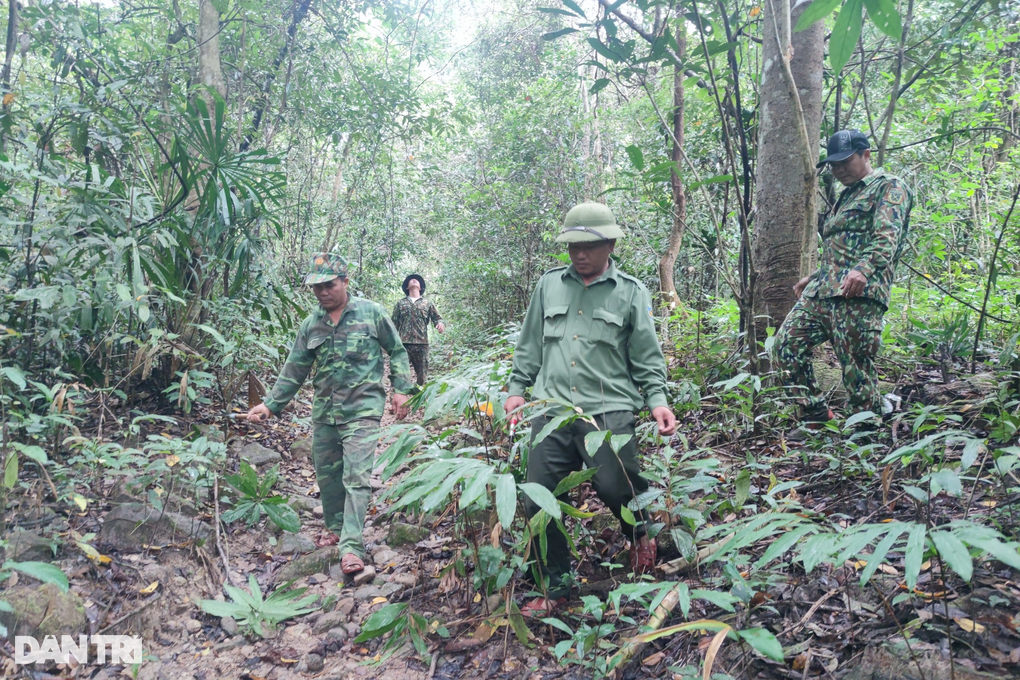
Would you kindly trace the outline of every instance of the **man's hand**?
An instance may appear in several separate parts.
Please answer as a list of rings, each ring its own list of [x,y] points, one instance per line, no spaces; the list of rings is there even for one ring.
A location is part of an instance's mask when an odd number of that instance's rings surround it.
[[[436,326],[437,331],[440,333],[444,333],[445,331],[445,326],[443,322],[439,322]]]
[[[813,275],[810,275],[803,278],[796,283],[793,288],[796,298],[800,298],[804,290],[813,277]]]
[[[260,404],[250,409],[246,415],[247,421],[256,423],[264,422],[270,419],[273,415],[269,408],[264,404]]]
[[[392,396],[392,409],[397,420],[403,420],[408,414],[409,410],[405,403],[410,399],[409,395],[394,392]]]
[[[853,298],[859,296],[863,291],[867,283],[867,278],[858,270],[852,269],[847,274],[843,280],[841,286],[841,290],[844,297],[849,298]]]
[[[659,434],[665,437],[671,436],[676,430],[676,417],[670,408],[663,406],[653,408],[651,413],[657,422]]]
[[[508,415],[522,406],[526,403],[524,397],[520,396],[509,396],[504,404],[504,410]]]

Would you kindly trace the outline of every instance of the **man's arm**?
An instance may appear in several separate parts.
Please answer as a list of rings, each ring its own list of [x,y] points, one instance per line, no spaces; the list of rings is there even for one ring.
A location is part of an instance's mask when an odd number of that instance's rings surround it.
[[[666,366],[665,359],[659,344],[652,315],[652,302],[648,290],[641,286],[634,296],[634,313],[633,328],[628,343],[628,354],[632,376],[636,385],[640,388],[650,409],[668,405],[666,393]]]
[[[544,315],[543,292],[543,282],[541,278],[533,294],[520,330],[514,353],[512,369],[508,385],[508,394],[512,397],[523,397],[526,389],[534,385],[542,365],[542,338]]]
[[[307,348],[308,329],[311,324],[306,321],[299,329],[286,362],[272,390],[263,403],[274,415],[279,414],[287,404],[295,395],[307,378],[315,361],[315,353]]]
[[[430,307],[429,312],[429,321],[435,326],[442,322],[442,318],[439,313],[437,308],[434,303],[430,299],[429,303]]]
[[[404,395],[410,395],[415,393],[416,389],[411,380],[409,359],[405,348],[401,341],[399,334],[391,319],[382,313],[378,322],[378,336],[380,344],[390,357],[390,380],[395,392]]]
[[[867,245],[859,262],[852,268],[870,279],[875,272],[883,268],[892,266],[897,250],[898,243],[906,217],[910,208],[908,191],[899,180],[894,179],[887,182],[877,200],[874,216],[874,229],[871,240]]]

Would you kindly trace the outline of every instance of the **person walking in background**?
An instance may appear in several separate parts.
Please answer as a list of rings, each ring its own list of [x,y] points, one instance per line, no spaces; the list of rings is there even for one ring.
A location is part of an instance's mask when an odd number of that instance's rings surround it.
[[[411,365],[414,369],[418,386],[422,385],[426,382],[429,369],[429,351],[428,326],[431,322],[440,333],[445,332],[445,326],[434,303],[424,297],[426,285],[423,277],[415,273],[407,276],[401,285],[406,297],[399,301],[393,310],[392,319],[400,334],[402,342],[407,351]]]

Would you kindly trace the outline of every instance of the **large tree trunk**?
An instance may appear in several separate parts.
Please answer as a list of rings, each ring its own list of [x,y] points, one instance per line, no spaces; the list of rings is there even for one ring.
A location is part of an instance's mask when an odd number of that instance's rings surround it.
[[[777,33],[782,34],[784,20],[773,12],[782,12],[782,2],[773,0],[765,3],[762,36],[762,71],[760,87],[761,105],[756,192],[757,213],[755,217],[752,252],[758,275],[754,308],[758,337],[764,338],[766,326],[779,326],[795,303],[793,285],[814,266],[817,238],[816,178],[811,162],[817,159],[821,117],[824,22],[819,21],[806,30],[790,35],[793,51],[789,74],[784,71],[784,59]],[[788,84],[790,73],[795,83],[805,130],[799,129],[798,101]],[[793,11],[788,26],[795,25],[799,16],[810,3],[802,1]],[[803,139],[806,131],[808,149]]]
[[[211,0],[199,0],[199,21],[197,33],[197,40],[199,51],[199,80],[201,84],[209,87],[215,91],[222,97],[226,98],[226,88],[221,67],[219,42],[220,20],[219,13]]]
[[[686,197],[683,183],[678,171],[683,156],[684,126],[684,87],[683,82],[685,75],[681,66],[674,65],[673,90],[672,147],[670,156],[675,166],[671,175],[671,188],[673,205],[672,216],[672,225],[666,251],[659,261],[658,268],[660,284],[661,302],[664,308],[672,310],[679,302],[679,297],[676,291],[674,276],[675,263],[679,254],[686,227]],[[676,31],[676,41],[679,47],[678,57],[685,58],[686,38],[685,24],[681,24]]]

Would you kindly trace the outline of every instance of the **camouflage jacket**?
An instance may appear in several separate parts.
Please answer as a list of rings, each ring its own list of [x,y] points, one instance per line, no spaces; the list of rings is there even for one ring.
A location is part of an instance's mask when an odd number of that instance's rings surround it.
[[[835,205],[826,215],[819,231],[822,242],[822,251],[818,270],[804,292],[804,296],[820,299],[841,296],[841,283],[851,269],[859,270],[868,280],[861,296],[875,300],[888,308],[895,268],[904,244],[909,216],[913,203],[913,193],[903,180],[882,170],[875,170],[857,183],[844,189]]]
[[[381,306],[374,302],[351,296],[338,323],[334,326],[328,314],[320,308],[302,322],[285,365],[273,389],[263,403],[277,415],[295,395],[315,365],[312,422],[339,425],[361,418],[382,416],[387,395],[383,383],[384,361],[382,354],[384,349],[390,356],[390,379],[395,392],[411,395],[415,389],[411,381],[408,356],[392,323]]]
[[[442,320],[434,304],[429,300],[423,297],[414,300],[407,296],[398,302],[393,311],[392,320],[400,334],[402,342],[406,344],[428,344],[428,324],[437,325]]]

